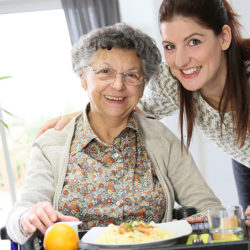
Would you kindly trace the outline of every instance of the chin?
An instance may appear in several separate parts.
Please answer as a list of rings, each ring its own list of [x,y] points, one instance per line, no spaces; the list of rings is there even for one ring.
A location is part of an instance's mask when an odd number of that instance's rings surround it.
[[[203,82],[200,81],[202,80],[197,77],[195,77],[191,79],[185,79],[182,77],[178,77],[178,79],[182,85],[186,90],[191,91],[193,92],[201,89],[204,84]]]
[[[193,87],[189,87],[191,88],[184,88],[187,90],[193,92],[200,90],[200,88],[196,87],[198,88]]]
[[[183,84],[181,85],[187,90],[192,92],[196,91],[200,89],[200,87],[196,86],[185,85]]]
[[[118,118],[123,117],[121,116],[125,113],[117,112],[109,112],[107,113],[108,117],[113,118]]]
[[[182,85],[186,90],[194,92],[192,91],[195,91],[200,90],[204,84],[200,83],[197,80],[199,79],[193,79],[188,81],[185,79],[184,79],[180,80],[180,81]]]

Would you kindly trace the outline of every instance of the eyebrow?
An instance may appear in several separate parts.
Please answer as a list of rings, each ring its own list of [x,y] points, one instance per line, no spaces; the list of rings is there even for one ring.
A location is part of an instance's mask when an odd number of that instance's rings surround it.
[[[126,71],[137,70],[139,69],[135,66],[134,66],[130,68]],[[109,63],[105,62],[102,63],[105,64],[109,67],[112,68],[112,67]]]
[[[106,62],[102,63],[105,64],[110,67],[112,66],[108,63]]]
[[[191,38],[191,37],[196,35],[204,37],[204,34],[198,33],[193,33],[188,36],[189,37],[184,38],[184,42],[185,41]],[[165,40],[161,43],[172,43],[172,42]]]

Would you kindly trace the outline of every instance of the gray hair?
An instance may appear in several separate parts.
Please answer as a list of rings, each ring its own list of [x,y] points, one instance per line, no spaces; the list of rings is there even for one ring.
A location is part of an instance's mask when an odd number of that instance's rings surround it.
[[[144,75],[149,79],[157,72],[159,65],[161,61],[161,55],[159,50],[156,45],[154,40],[149,36],[141,31],[133,28],[123,23],[118,23],[107,27],[103,27],[92,31],[87,34],[82,36],[78,42],[73,46],[72,51],[72,63],[74,72],[80,77],[84,66],[88,66],[94,58],[95,55],[98,49],[107,49],[109,50],[113,48],[128,49],[134,49],[139,57],[141,58]]]

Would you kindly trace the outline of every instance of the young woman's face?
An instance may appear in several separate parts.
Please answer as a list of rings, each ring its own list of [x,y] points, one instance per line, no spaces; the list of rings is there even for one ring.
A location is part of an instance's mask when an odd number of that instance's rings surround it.
[[[226,59],[224,51],[228,48],[227,44],[225,42],[226,36],[223,31],[219,36],[216,36],[212,30],[202,26],[193,19],[180,16],[177,16],[169,22],[165,22],[161,23],[160,27],[165,58],[173,74],[182,84],[185,89],[192,91],[202,89],[211,88],[219,84],[225,84],[226,70]]]

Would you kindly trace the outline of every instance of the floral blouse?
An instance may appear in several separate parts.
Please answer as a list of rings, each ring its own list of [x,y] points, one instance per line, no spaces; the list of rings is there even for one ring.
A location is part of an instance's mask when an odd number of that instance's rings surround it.
[[[70,156],[65,180],[61,196],[59,202],[59,211],[65,214],[74,216],[83,222],[82,230],[87,230],[94,226],[106,226],[111,223],[118,224],[124,221],[139,220],[161,222],[164,216],[166,208],[166,198],[162,188],[156,176],[155,171],[136,128],[134,116],[132,115],[126,128],[116,137],[111,145],[104,143],[96,136],[89,123],[85,113],[78,120],[73,141],[71,145]]]
[[[236,141],[233,131],[232,115],[230,111],[226,113],[224,119],[224,123],[222,126],[222,136],[221,133],[221,126],[219,112],[208,104],[202,97],[199,91],[194,93],[195,103],[197,106],[197,114],[196,125],[202,130],[205,135],[213,141],[225,152],[232,158],[250,168],[250,137],[248,133],[244,145],[240,148]],[[177,85],[176,80],[174,80],[169,72],[169,69],[166,63],[162,63],[158,74],[154,80],[149,83],[145,89],[143,97],[141,100],[139,105],[141,109],[149,115],[158,119],[174,114],[178,109],[178,102]]]

